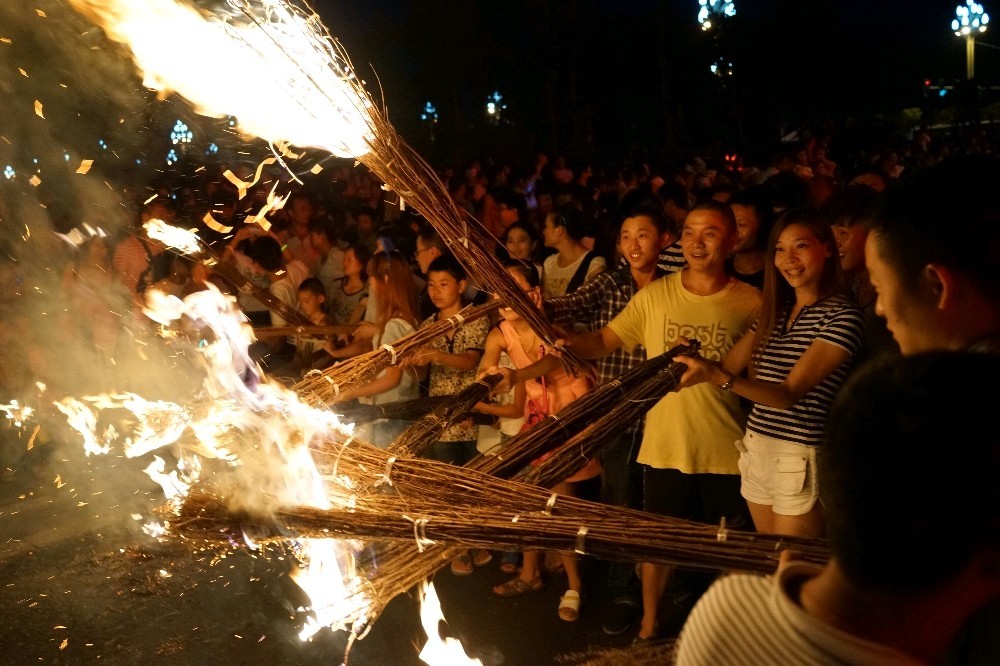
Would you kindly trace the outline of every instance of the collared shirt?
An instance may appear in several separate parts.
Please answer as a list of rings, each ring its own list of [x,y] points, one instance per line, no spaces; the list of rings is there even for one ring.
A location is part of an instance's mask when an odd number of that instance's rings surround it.
[[[628,264],[611,271],[602,272],[572,293],[545,301],[545,309],[551,321],[558,324],[570,324],[574,322],[585,322],[592,331],[599,330],[610,323],[625,307],[637,291]],[[602,384],[618,377],[625,371],[634,367],[646,359],[645,348],[638,346],[631,353],[621,348],[595,361],[599,380]],[[663,272],[657,269],[654,279],[662,278]]]

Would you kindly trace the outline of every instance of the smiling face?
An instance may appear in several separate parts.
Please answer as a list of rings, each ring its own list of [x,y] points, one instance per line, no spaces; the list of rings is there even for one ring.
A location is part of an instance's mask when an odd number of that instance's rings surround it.
[[[736,241],[736,230],[722,214],[716,211],[705,209],[699,209],[690,212],[685,219],[680,240],[681,249],[690,269],[696,272],[711,272],[720,270],[724,271],[726,258],[731,251]]]
[[[829,248],[805,225],[794,223],[782,230],[778,237],[775,247],[774,265],[793,289],[818,287],[822,278],[826,261],[832,254]]]
[[[866,229],[861,224],[849,225],[851,226],[839,224],[832,226],[842,269],[847,275],[853,275],[865,269],[865,242],[868,234]]]
[[[515,227],[508,230],[505,246],[511,257],[526,261],[532,261],[532,253],[535,248],[535,243],[527,231],[519,227]]]
[[[666,235],[659,233],[651,218],[645,215],[626,218],[623,222],[619,236],[619,247],[622,254],[632,269],[641,270],[647,270],[656,265],[660,251],[666,242]]]

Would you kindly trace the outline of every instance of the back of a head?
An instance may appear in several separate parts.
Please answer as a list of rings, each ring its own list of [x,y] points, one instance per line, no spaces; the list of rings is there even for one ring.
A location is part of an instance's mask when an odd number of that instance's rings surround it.
[[[260,236],[253,240],[249,248],[250,252],[249,256],[259,265],[266,270],[274,272],[281,269],[284,264],[282,253],[281,244],[273,237],[269,235]]]
[[[782,210],[801,207],[807,203],[807,182],[791,171],[781,171],[769,177],[764,183],[771,191],[772,201],[775,209]]]
[[[872,221],[880,256],[893,266],[903,283],[915,284],[927,264],[939,264],[967,277],[994,302],[1000,303],[1000,199],[994,191],[1000,181],[1000,158],[992,155],[968,155],[951,158],[904,176],[884,193]]]
[[[831,413],[824,443],[820,450],[818,474],[822,479],[828,538],[843,571],[854,583],[886,590],[918,591],[930,588],[959,572],[981,549],[1000,547],[1000,431],[991,418],[996,409],[996,393],[978,388],[977,379],[1000,374],[1000,357],[964,352],[934,352],[872,363],[859,369],[839,393]]]
[[[565,203],[557,206],[553,213],[553,224],[558,227],[564,227],[568,235],[575,240],[579,240],[587,234],[588,230],[588,226],[586,217],[582,210],[574,203]]]

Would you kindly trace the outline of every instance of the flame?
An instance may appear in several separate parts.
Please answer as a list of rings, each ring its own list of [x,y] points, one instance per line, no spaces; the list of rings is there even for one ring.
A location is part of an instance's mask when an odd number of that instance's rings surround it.
[[[174,90],[191,102],[199,113],[211,116],[236,116],[241,131],[278,143],[319,147],[340,157],[359,157],[369,152],[372,135],[366,111],[367,103],[352,87],[357,84],[350,64],[314,14],[308,16],[279,0],[229,0],[230,16],[215,16],[171,0],[69,0],[75,9],[103,28],[111,39],[128,45],[144,78],[144,84],[165,94]],[[175,35],[185,35],[184,46],[178,49]]]
[[[439,624],[444,618],[439,599],[435,589],[433,583],[426,583],[423,587],[423,598],[421,606],[421,622],[428,639],[419,655],[419,659],[431,666],[451,666],[461,664],[477,665],[482,666],[482,661],[468,657],[460,641],[450,637],[443,640],[440,635]]]
[[[182,356],[189,353],[193,362],[183,370],[197,369],[203,380],[199,388],[195,374],[191,396],[182,403],[147,399],[133,393],[108,394],[65,399],[55,404],[81,434],[88,454],[107,454],[119,440],[127,457],[135,458],[169,446],[179,462],[170,470],[163,457],[156,456],[145,472],[162,486],[169,508],[178,508],[196,482],[210,484],[214,493],[224,499],[231,510],[266,516],[282,505],[303,505],[326,509],[343,494],[334,478],[328,488],[312,459],[309,445],[338,430],[349,436],[354,426],[341,424],[335,413],[310,406],[282,384],[263,375],[246,353],[253,334],[235,300],[212,287],[183,299],[151,294],[146,309],[160,323],[184,327],[184,333],[171,340]],[[311,598],[309,618],[300,636],[306,640],[322,627],[351,628],[371,615],[353,561],[353,551],[349,543],[331,539],[311,539],[294,542],[293,549],[302,567],[293,577]],[[98,436],[101,410],[126,410],[136,417],[120,434],[111,426]],[[155,538],[169,536],[171,524],[167,521],[146,523],[142,529]],[[204,478],[207,459],[217,460],[211,478]]]
[[[159,219],[153,218],[144,223],[143,226],[150,238],[161,241],[167,246],[176,249],[185,254],[198,254],[203,247],[195,229],[186,230],[170,225]]]

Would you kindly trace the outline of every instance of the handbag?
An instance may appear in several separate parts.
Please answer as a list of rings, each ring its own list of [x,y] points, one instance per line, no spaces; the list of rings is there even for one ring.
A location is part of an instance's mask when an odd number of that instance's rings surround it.
[[[541,400],[527,399],[525,420],[518,432],[524,432],[543,420],[549,415],[548,393],[544,374],[539,380],[542,387],[542,393]],[[540,349],[540,355],[544,355],[544,345]]]

